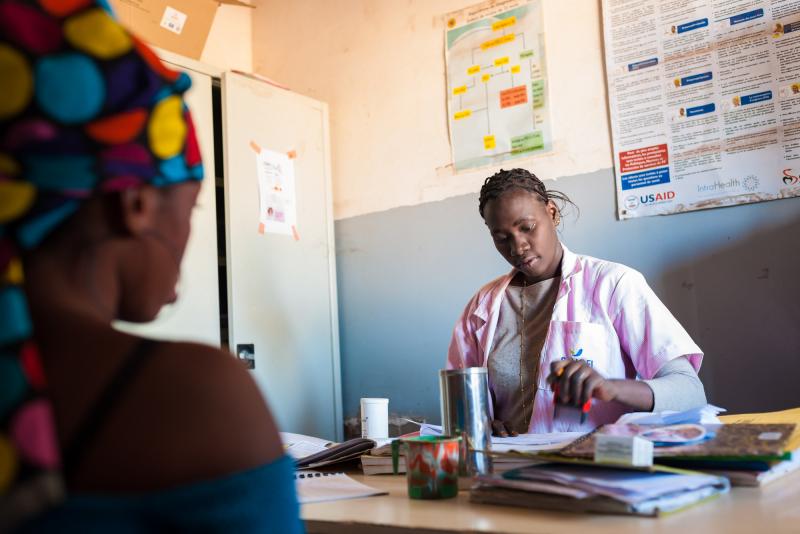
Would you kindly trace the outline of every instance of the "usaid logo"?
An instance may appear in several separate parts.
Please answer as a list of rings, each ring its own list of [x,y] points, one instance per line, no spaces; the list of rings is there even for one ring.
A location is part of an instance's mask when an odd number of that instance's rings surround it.
[[[649,204],[656,204],[670,201],[674,199],[676,195],[674,191],[664,191],[666,192],[652,193],[647,195],[643,195],[639,196],[639,202],[644,205]]]
[[[624,205],[627,210],[635,210],[641,205],[652,205],[672,201],[676,197],[676,193],[673,191],[664,191],[666,192],[653,193],[645,195],[630,195],[624,199]]]
[[[800,183],[800,178],[798,175],[794,174],[791,168],[783,170],[783,175],[782,180],[785,185],[792,186],[796,185]]]

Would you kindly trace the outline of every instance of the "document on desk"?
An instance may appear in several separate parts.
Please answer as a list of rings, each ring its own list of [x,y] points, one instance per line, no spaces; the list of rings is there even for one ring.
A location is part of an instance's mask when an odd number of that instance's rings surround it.
[[[553,432],[551,433],[539,433],[521,434],[517,436],[504,437],[492,436],[491,442],[493,452],[507,452],[511,451],[524,452],[534,452],[555,451],[562,448],[571,442],[585,434],[584,432]],[[420,435],[442,435],[442,428],[441,426],[422,423],[420,427]]]
[[[324,473],[312,471],[304,471],[295,474],[296,488],[300,504],[305,504],[362,498],[366,497],[389,494],[387,492],[376,489],[361,483],[343,473]]]
[[[559,450],[586,433],[580,432],[552,432],[554,433],[528,434],[521,434],[517,436],[509,437],[492,437],[492,452],[507,452],[511,451],[524,452],[542,452]]]

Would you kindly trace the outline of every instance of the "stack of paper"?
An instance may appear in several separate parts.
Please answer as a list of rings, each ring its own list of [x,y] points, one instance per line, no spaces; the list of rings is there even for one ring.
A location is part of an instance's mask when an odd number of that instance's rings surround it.
[[[559,432],[546,434],[524,434],[512,437],[492,437],[492,452],[501,454],[493,458],[494,472],[500,473],[536,462],[535,458],[504,453],[529,453],[552,452],[560,450],[565,446],[585,434],[580,432]],[[391,458],[391,443],[373,449],[368,455],[361,456],[362,469],[365,475],[392,474],[393,470]],[[441,435],[441,427],[434,425],[422,424],[420,435]],[[398,473],[405,473],[405,468],[404,458],[400,457]]]
[[[585,434],[584,432],[551,432],[553,433],[526,434],[510,437],[504,437],[492,436],[491,440],[492,446],[492,452],[507,452],[511,451],[524,452],[538,452],[559,450],[569,443]],[[420,429],[420,435],[430,435],[437,436],[442,435],[442,427],[437,425],[433,425],[422,423]]]
[[[369,454],[361,456],[362,471],[366,475],[380,475],[393,474],[392,456],[384,456]],[[535,459],[516,457],[493,458],[493,467],[495,473],[502,473],[514,469],[535,463]],[[398,460],[398,474],[402,474],[406,472],[405,457],[401,455]]]
[[[526,467],[508,472],[503,475],[480,477],[478,484],[471,490],[471,501],[476,502],[583,512],[615,513],[654,516],[678,510],[726,492],[730,487],[728,481],[723,477],[659,467],[654,468],[656,472],[607,468],[589,465],[545,464]]]

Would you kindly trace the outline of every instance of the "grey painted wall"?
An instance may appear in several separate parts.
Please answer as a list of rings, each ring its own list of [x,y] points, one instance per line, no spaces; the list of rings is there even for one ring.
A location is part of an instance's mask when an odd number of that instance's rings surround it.
[[[674,215],[622,221],[616,220],[612,169],[566,178],[546,184],[568,194],[580,208],[580,217],[567,216],[561,238],[574,251],[624,263],[641,271],[653,288],[706,353],[701,374],[710,401],[735,412],[778,409],[800,405],[800,198]],[[439,421],[437,370],[443,367],[452,327],[469,298],[483,283],[511,269],[495,250],[477,212],[477,193],[442,201],[341,220],[336,223],[337,256],[344,415],[357,415],[361,396],[390,397],[390,411],[425,416],[431,421]]]

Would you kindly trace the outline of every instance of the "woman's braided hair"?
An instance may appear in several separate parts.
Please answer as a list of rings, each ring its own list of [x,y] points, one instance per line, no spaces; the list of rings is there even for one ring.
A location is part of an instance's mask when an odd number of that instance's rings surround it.
[[[486,204],[490,201],[495,199],[512,190],[523,190],[535,194],[545,203],[553,201],[560,213],[566,203],[578,207],[562,192],[547,189],[544,184],[537,176],[525,169],[518,168],[509,170],[501,170],[486,179],[480,191],[479,204],[479,213],[483,218]]]

